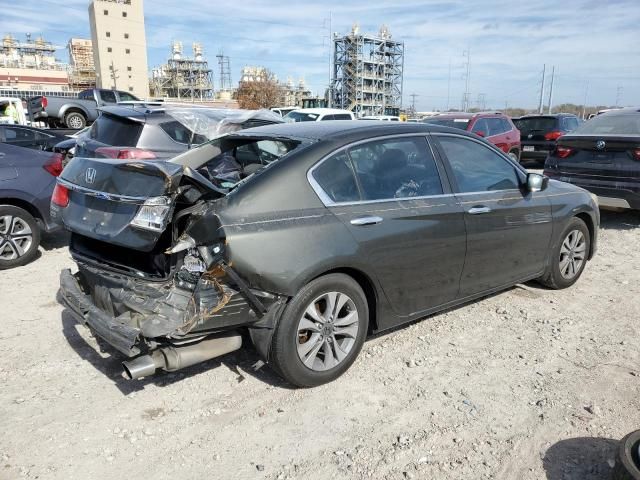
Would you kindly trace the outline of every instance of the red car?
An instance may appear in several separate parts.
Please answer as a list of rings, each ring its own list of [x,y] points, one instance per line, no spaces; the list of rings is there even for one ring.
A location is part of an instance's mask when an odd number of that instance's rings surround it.
[[[499,112],[482,112],[474,113],[454,112],[440,114],[433,117],[424,118],[423,122],[433,124],[457,128],[475,133],[479,136],[483,137],[507,154],[515,161],[519,161],[521,149],[520,140],[520,133],[509,117]]]

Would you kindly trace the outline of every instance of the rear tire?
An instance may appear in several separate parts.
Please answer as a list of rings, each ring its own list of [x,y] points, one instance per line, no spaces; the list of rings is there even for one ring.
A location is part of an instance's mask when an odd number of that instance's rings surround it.
[[[288,304],[276,326],[271,345],[271,361],[276,371],[285,379],[292,384],[299,387],[313,387],[335,380],[340,376],[352,365],[361,349],[367,334],[369,310],[365,294],[355,280],[345,274],[329,274],[312,281],[301,289]]]
[[[36,221],[30,213],[21,208],[9,205],[0,205],[0,270],[8,269],[27,264],[35,258],[37,254],[40,241],[40,230]]]
[[[67,128],[79,130],[85,127],[87,121],[84,115],[81,112],[73,111],[65,114],[65,124]]]
[[[560,240],[553,250],[548,269],[544,276],[538,279],[538,282],[552,289],[560,289],[567,288],[574,284],[579,278],[584,270],[590,250],[590,233],[584,221],[577,217],[573,217],[563,231],[560,237]]]
[[[621,440],[615,465],[612,474],[612,480],[640,480],[640,460],[639,456],[640,436],[640,431],[636,431],[627,435]]]

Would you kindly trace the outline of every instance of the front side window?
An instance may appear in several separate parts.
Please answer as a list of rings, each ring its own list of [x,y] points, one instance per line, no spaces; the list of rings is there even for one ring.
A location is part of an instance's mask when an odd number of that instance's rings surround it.
[[[352,119],[351,115],[347,114],[336,114],[334,115],[333,116],[333,120],[352,120]]]
[[[517,189],[521,182],[515,167],[507,160],[487,146],[469,139],[460,137],[438,136],[438,141],[450,165],[460,193],[480,192],[513,189]]]
[[[5,137],[7,142],[29,142],[37,140],[35,134],[33,131],[26,129],[17,127],[11,127],[7,126],[9,127],[5,127]]]
[[[117,103],[116,97],[114,92],[109,90],[102,90],[104,91],[100,91],[100,96],[103,102],[108,103]]]
[[[120,101],[138,101],[138,99],[134,96],[126,92],[121,92],[119,93]]]

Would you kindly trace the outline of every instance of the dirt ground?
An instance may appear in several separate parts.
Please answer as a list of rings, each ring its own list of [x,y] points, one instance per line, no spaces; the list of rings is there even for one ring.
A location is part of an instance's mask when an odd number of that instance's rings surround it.
[[[352,369],[336,382],[312,390],[289,389],[267,366],[254,370],[258,356],[249,348],[183,371],[130,382],[121,377],[120,358],[111,349],[99,354],[96,340],[56,302],[59,270],[73,266],[61,237],[47,238],[41,258],[27,266],[0,273],[0,355],[0,479],[9,479],[307,479],[514,479],[583,480],[608,479],[618,438],[640,426],[640,214],[603,212],[599,252],[574,288],[551,292],[531,283],[368,340]]]

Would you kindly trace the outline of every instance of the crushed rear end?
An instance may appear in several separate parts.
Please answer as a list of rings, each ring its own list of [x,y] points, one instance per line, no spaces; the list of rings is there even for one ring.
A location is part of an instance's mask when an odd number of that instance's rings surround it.
[[[60,292],[65,305],[80,322],[90,327],[93,332],[130,359],[124,364],[126,377],[138,378],[152,374],[157,368],[172,371],[239,349],[242,343],[239,329],[248,326],[258,329],[282,307],[285,299],[277,295],[251,288],[225,258],[225,233],[218,216],[226,201],[225,192],[195,170],[172,162],[74,158],[58,180],[51,207],[52,217],[71,231],[70,251],[78,267],[78,272],[61,271]]]

